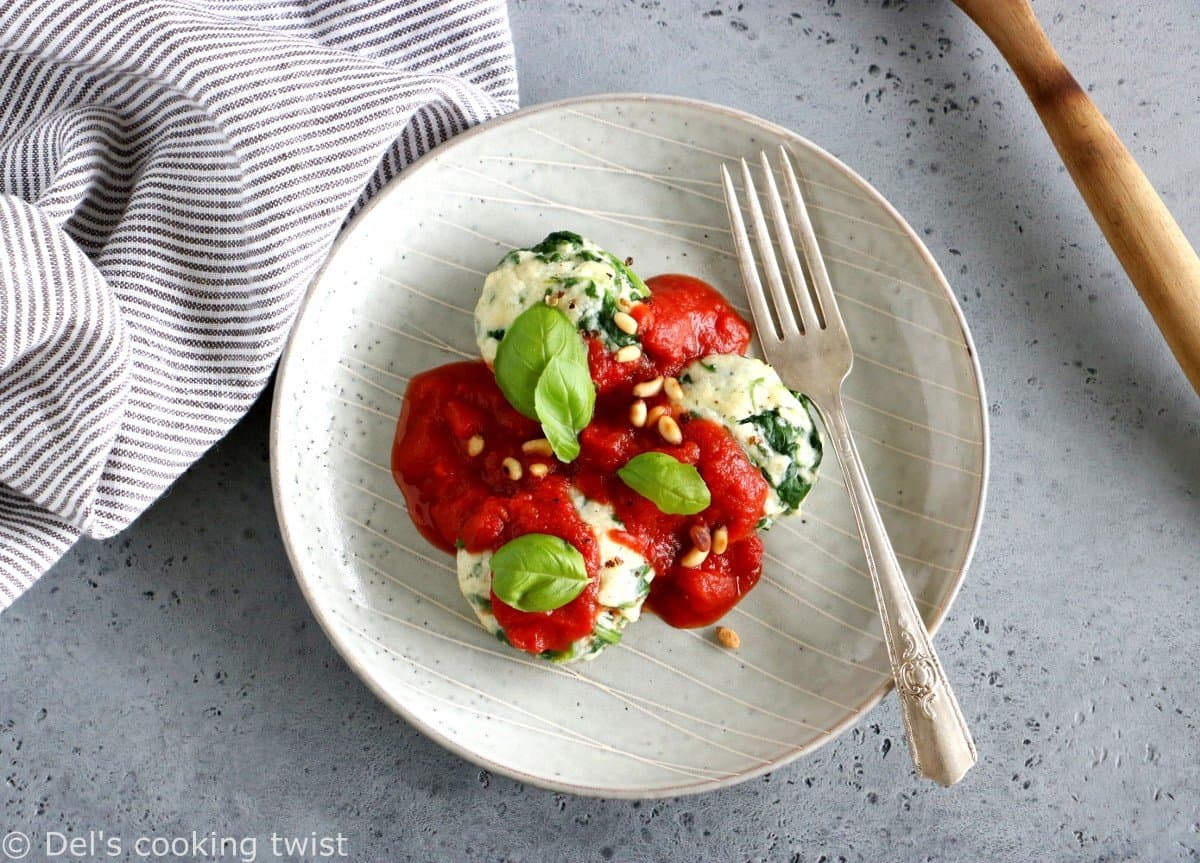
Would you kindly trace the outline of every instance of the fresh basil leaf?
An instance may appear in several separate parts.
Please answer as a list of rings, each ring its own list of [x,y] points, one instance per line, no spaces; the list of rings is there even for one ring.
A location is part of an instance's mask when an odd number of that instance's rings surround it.
[[[542,612],[557,609],[572,601],[583,591],[589,580],[583,555],[573,545],[556,536],[535,533],[521,536],[505,544],[492,555],[490,562],[492,573],[492,591],[504,603],[518,610],[528,612]]]
[[[591,420],[594,409],[596,393],[587,364],[556,356],[549,361],[536,385],[534,399],[536,415],[559,461],[570,462],[579,455],[580,447],[577,435]]]
[[[680,462],[668,454],[657,452],[646,452],[636,456],[618,471],[618,475],[626,485],[651,501],[664,513],[686,515],[696,514],[707,508],[711,502],[711,493],[695,466]]]
[[[558,355],[587,366],[587,357],[582,338],[570,320],[562,311],[538,302],[524,311],[508,329],[498,347],[494,365],[497,384],[512,406],[527,417],[537,419],[535,393],[538,381],[550,360]]]

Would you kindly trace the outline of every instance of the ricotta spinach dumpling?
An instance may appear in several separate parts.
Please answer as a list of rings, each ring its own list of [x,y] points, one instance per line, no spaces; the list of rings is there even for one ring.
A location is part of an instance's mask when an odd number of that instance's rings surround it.
[[[578,612],[589,616],[590,631],[574,639],[565,649],[543,650],[537,640],[547,633],[549,618],[548,614],[526,614],[504,606],[498,607],[493,589],[492,551],[473,552],[461,547],[457,553],[457,571],[459,587],[485,629],[504,642],[553,662],[561,663],[593,659],[607,647],[620,641],[625,627],[638,619],[654,578],[654,570],[641,554],[614,537],[622,528],[611,507],[586,498],[574,488],[570,493],[571,504],[596,543],[598,555],[594,590],[579,605]],[[557,621],[561,626],[576,626],[575,620]]]
[[[753,336],[750,325],[716,287],[689,275],[667,272],[642,281],[624,260],[575,233],[559,230],[533,246],[509,251],[485,278],[473,317],[480,358],[452,362],[413,376],[408,382],[392,445],[391,469],[417,530],[440,548],[455,555],[458,587],[484,630],[509,648],[557,664],[591,659],[619,641],[646,608],[672,627],[693,628],[714,624],[752,589],[763,572],[764,547],[758,532],[798,509],[815,481],[822,447],[807,398],[789,390],[768,364],[742,356]]]
[[[820,436],[810,411],[807,398],[788,389],[771,366],[757,359],[731,354],[710,356],[693,362],[684,368],[679,375],[680,390],[679,407],[695,416],[717,422],[724,426],[739,444],[752,464],[758,468],[770,486],[761,527],[769,527],[777,517],[795,512],[815,482],[822,455]]]
[[[520,314],[540,301],[558,307],[584,335],[597,337],[611,351],[638,344],[636,329],[627,313],[633,306],[647,299],[651,295],[643,281],[620,259],[577,234],[560,231],[552,233],[535,247],[510,251],[486,278],[475,312],[475,334],[482,357],[490,366],[494,361],[499,344],[508,329]]]

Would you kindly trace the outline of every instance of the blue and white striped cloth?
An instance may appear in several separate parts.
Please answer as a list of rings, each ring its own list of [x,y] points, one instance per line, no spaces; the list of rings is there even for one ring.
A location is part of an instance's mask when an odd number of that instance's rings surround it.
[[[14,0],[0,4],[0,609],[9,605],[82,534],[106,538],[127,526],[241,417],[262,390],[278,358],[304,291],[346,217],[406,164],[453,134],[516,107],[516,74],[504,0]]]

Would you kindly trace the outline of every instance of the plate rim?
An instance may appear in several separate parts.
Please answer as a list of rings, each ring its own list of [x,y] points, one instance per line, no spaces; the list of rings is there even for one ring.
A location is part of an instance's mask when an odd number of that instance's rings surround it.
[[[665,94],[618,92],[571,97],[532,105],[475,126],[432,148],[391,179],[340,231],[305,291],[277,365],[270,415],[269,456],[273,506],[285,550],[301,594],[326,637],[357,677],[390,709],[426,737],[477,767],[547,790],[600,798],[623,799],[654,799],[693,795],[727,788],[781,768],[820,749],[869,714],[895,685],[890,675],[869,693],[852,712],[817,737],[769,762],[720,779],[653,788],[601,788],[540,777],[490,760],[484,755],[461,745],[411,713],[363,664],[331,622],[328,612],[317,602],[285,518],[281,475],[276,456],[279,446],[283,392],[296,345],[293,337],[297,326],[317,292],[332,261],[356,227],[384,198],[396,194],[405,180],[463,142],[515,121],[568,107],[599,103],[630,103],[690,108],[730,117],[800,144],[844,173],[899,224],[949,300],[965,344],[979,398],[982,464],[975,519],[971,526],[969,542],[950,591],[934,611],[929,631],[933,639],[959,594],[977,549],[986,503],[991,461],[990,427],[985,388],[978,352],[961,306],[939,264],[911,225],[874,185],[826,149],[786,127],[741,110],[708,101]]]

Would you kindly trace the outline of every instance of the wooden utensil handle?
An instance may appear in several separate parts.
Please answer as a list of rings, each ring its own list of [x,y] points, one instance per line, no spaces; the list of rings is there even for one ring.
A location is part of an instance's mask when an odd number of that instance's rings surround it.
[[[1062,62],[1036,18],[1028,0],[954,0],[994,42],[1021,82],[1100,228],[1149,309],[1179,363],[1196,391],[1200,393],[1200,259],[1141,169],[1107,121]]]

